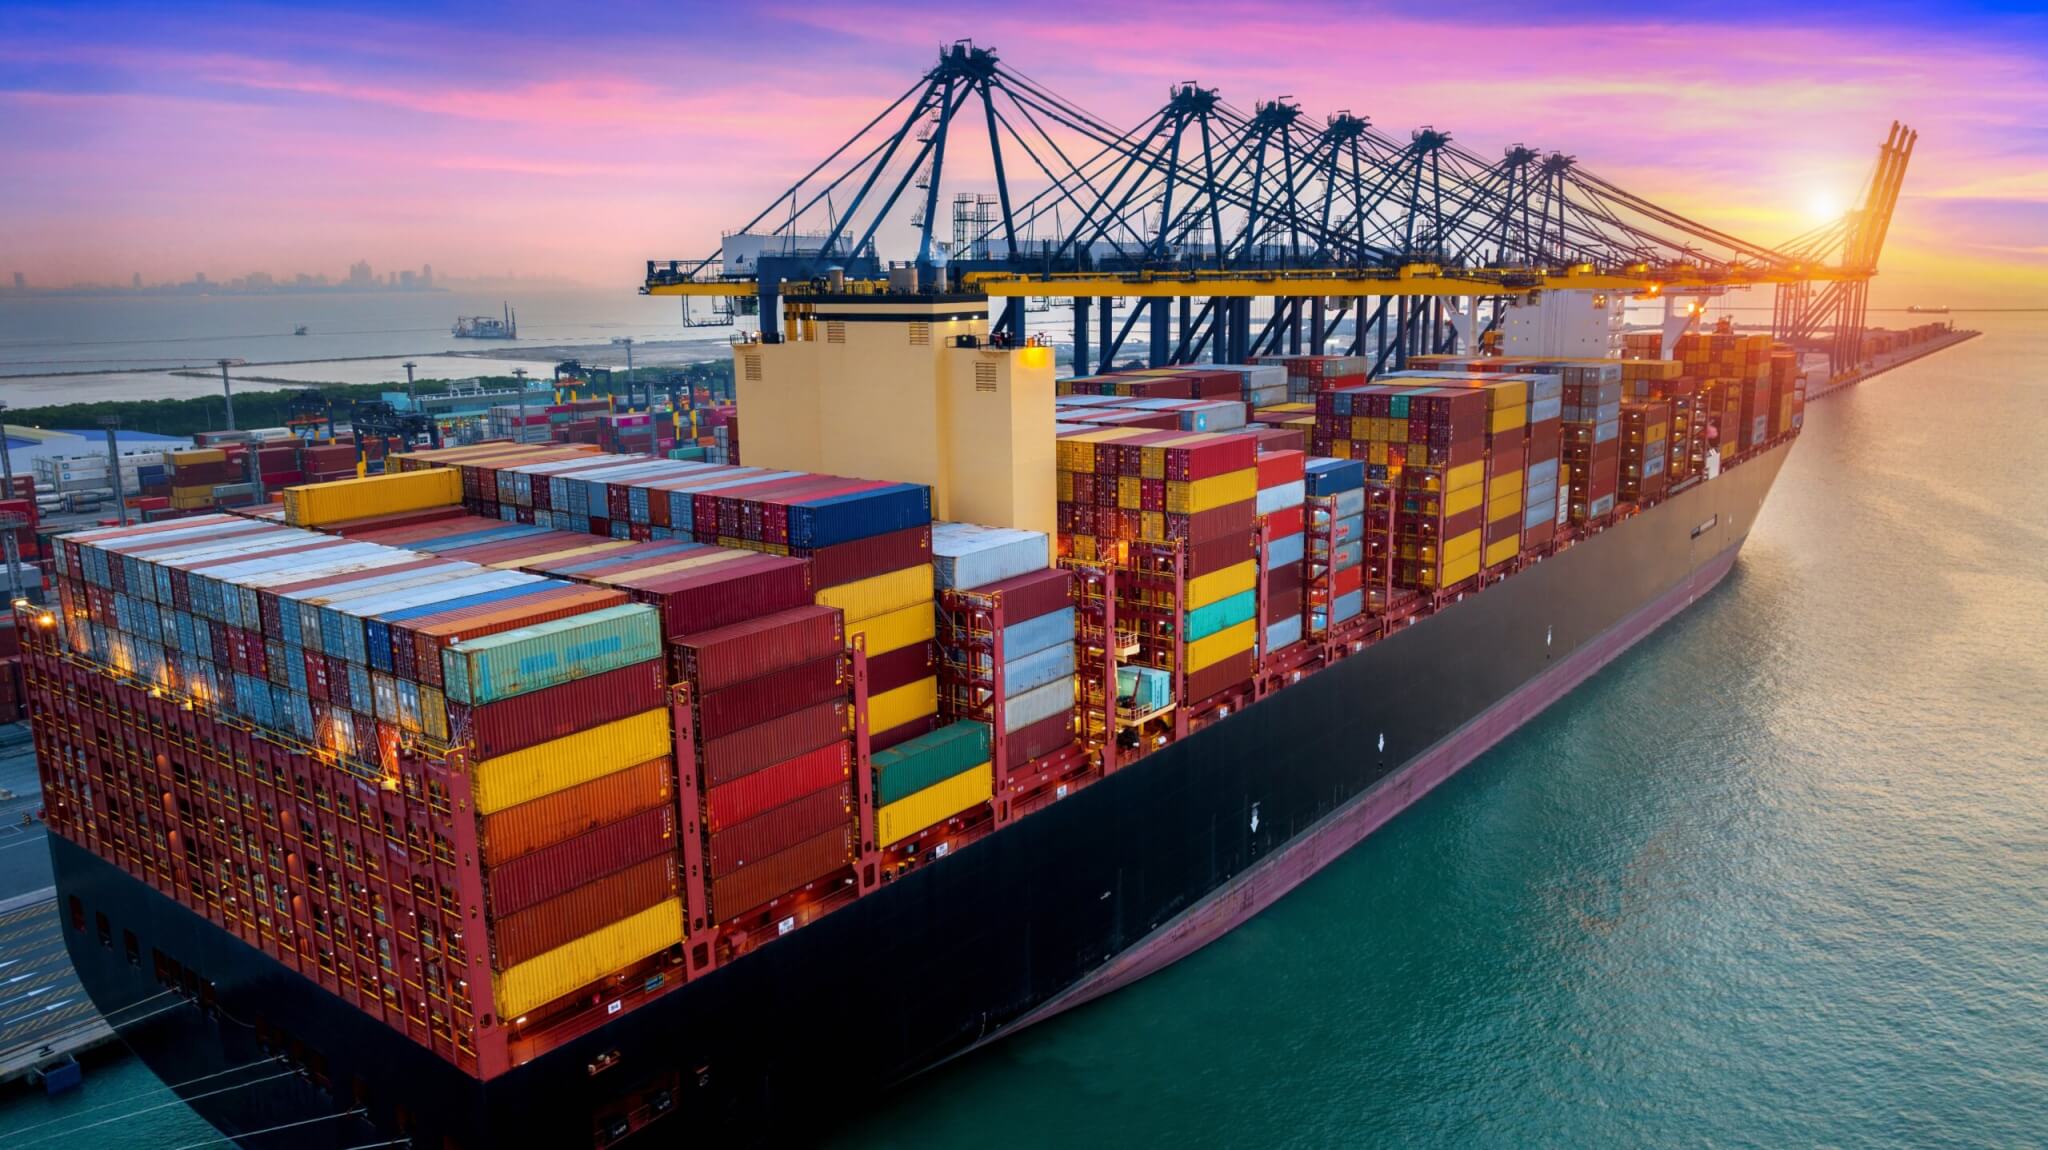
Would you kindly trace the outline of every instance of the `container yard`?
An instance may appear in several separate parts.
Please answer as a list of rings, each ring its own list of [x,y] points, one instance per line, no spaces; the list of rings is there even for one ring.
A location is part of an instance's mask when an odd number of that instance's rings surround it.
[[[73,920],[126,931],[125,967],[74,939],[73,954],[94,993],[171,992],[248,1017],[248,1036],[171,1025],[150,1050],[205,1068],[284,1050],[320,1095],[344,1080],[379,1131],[458,1144],[614,1144],[681,1110],[705,1130],[772,1142],[768,1113],[814,1085],[834,1106],[1147,974],[1255,914],[1721,580],[1804,424],[1801,343],[1693,322],[1624,333],[1625,295],[1702,290],[1741,275],[1787,289],[1793,329],[1827,311],[1838,342],[1891,349],[1848,302],[1807,299],[1804,262],[1728,263],[1708,286],[1677,261],[1518,269],[1195,269],[1179,282],[1079,266],[1030,273],[989,260],[874,268],[848,261],[724,277],[650,264],[647,292],[759,296],[766,330],[735,338],[732,400],[623,410],[611,399],[493,405],[481,441],[449,444],[431,421],[193,445],[135,465],[136,521],[66,529],[32,545],[52,592],[15,599],[20,697],[32,714],[48,821]],[[1072,373],[1024,325],[1026,295],[1073,299]],[[928,84],[1001,86],[993,54],[955,45]],[[1896,126],[1868,201],[1888,217],[1911,140]],[[1119,364],[1113,300],[1151,318],[1149,355]],[[208,1114],[233,1134],[263,1114],[226,1101]],[[1355,312],[1351,347],[1335,348],[1331,309]],[[1271,295],[1270,323],[1255,333],[1249,294]]]

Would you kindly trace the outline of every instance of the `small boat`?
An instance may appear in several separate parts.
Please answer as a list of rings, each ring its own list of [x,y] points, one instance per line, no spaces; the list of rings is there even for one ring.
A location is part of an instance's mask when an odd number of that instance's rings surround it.
[[[1930,306],[1912,305],[1905,310],[1911,314],[1929,314],[1944,315],[1949,314],[1950,310],[1948,306]]]
[[[503,317],[471,316],[457,317],[451,333],[458,338],[489,339],[517,339],[516,313],[511,312],[507,303]]]
[[[295,326],[293,333],[294,336],[306,336],[308,333],[308,325],[300,324]]]

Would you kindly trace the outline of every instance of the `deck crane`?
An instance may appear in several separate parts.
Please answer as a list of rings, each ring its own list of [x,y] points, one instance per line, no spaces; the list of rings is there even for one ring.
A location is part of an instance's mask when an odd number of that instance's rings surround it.
[[[941,50],[937,64],[707,257],[648,262],[644,294],[756,300],[765,340],[779,340],[783,297],[826,290],[883,291],[883,247],[917,254],[911,264],[925,289],[943,286],[1003,301],[990,334],[1019,341],[1025,333],[1028,301],[1071,300],[1074,372],[1115,362],[1141,318],[1147,321],[1146,363],[1242,362],[1254,355],[1330,346],[1350,320],[1348,351],[1370,356],[1375,371],[1403,366],[1412,353],[1461,350],[1499,322],[1511,298],[1557,290],[1651,295],[1776,287],[1775,335],[1794,344],[1830,346],[1840,370],[1858,357],[1868,294],[1915,136],[1895,123],[1859,207],[1834,224],[1775,248],[1748,241],[1684,217],[1599,177],[1569,153],[1517,144],[1490,161],[1433,126],[1398,141],[1347,110],[1317,121],[1285,98],[1256,102],[1248,113],[1192,80],[1172,85],[1163,106],[1133,128],[1117,128],[1002,62],[994,50],[961,40]],[[984,142],[999,211],[945,242],[934,236],[942,181],[968,164],[948,162],[947,151]],[[906,227],[894,209],[913,188],[920,204]],[[1266,301],[1264,325],[1254,326],[1253,301]],[[1135,302],[1116,323],[1116,300]]]

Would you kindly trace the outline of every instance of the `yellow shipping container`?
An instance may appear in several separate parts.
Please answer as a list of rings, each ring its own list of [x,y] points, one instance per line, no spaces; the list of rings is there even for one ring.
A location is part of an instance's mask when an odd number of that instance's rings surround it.
[[[647,567],[635,568],[626,572],[595,577],[592,582],[609,585],[624,580],[638,579],[669,574],[711,564],[735,561],[747,557],[747,552],[738,548],[693,555],[689,558]]]
[[[1478,574],[1480,556],[1476,548],[1471,554],[1459,559],[1447,559],[1442,566],[1443,577],[1440,586],[1451,586]]]
[[[1389,445],[1384,442],[1375,441],[1368,444],[1367,461],[1376,465],[1384,465],[1388,463],[1389,453]]]
[[[418,686],[420,731],[435,740],[446,741],[449,735],[444,694],[440,689],[423,685]]]
[[[1444,496],[1443,513],[1446,516],[1456,515],[1480,506],[1484,497],[1484,488],[1482,484],[1472,484],[1453,489]]]
[[[1073,502],[1073,473],[1069,470],[1063,469],[1056,472],[1056,501],[1061,502]]]
[[[1526,410],[1520,407],[1511,409],[1497,408],[1490,413],[1489,430],[1491,434],[1500,434],[1522,428],[1526,425]]]
[[[681,900],[669,899],[493,976],[494,1005],[501,1019],[515,1019],[681,942],[684,937],[684,915]]]
[[[225,462],[227,457],[224,449],[193,449],[169,452],[170,469],[174,472],[178,467],[195,466]]]
[[[1443,562],[1447,565],[1454,561],[1467,557],[1476,558],[1480,552],[1481,532],[1476,529],[1444,542],[1442,549]]]
[[[1496,413],[1511,410],[1519,415],[1525,411],[1527,405],[1528,387],[1526,381],[1514,380],[1489,380],[1482,385],[1488,396],[1490,408]]]
[[[1190,611],[1255,588],[1257,581],[1257,565],[1255,560],[1246,560],[1238,564],[1188,580],[1184,587],[1184,610]]]
[[[1252,500],[1257,497],[1257,468],[1247,468],[1194,481],[1169,481],[1166,485],[1166,511],[1178,514],[1193,514]]]
[[[887,731],[913,720],[935,714],[938,708],[936,675],[869,697],[868,702],[869,731],[874,732]]]
[[[1519,489],[1497,495],[1488,501],[1485,521],[1490,524],[1520,514],[1523,510],[1524,505]]]
[[[1514,471],[1491,477],[1488,481],[1488,500],[1501,495],[1522,491],[1524,473],[1520,468]]]
[[[1250,619],[1189,644],[1184,649],[1186,673],[1193,674],[1217,663],[1227,657],[1250,649],[1257,640],[1256,619]]]
[[[1502,539],[1486,547],[1484,553],[1485,565],[1490,568],[1515,558],[1519,551],[1520,544],[1519,535]]]
[[[288,487],[283,492],[286,523],[294,526],[308,527],[412,511],[459,505],[462,499],[460,472],[449,467],[420,471],[405,471],[363,478]]]
[[[489,814],[637,764],[674,753],[668,708],[659,708],[473,764],[473,801],[479,814]]]
[[[923,603],[928,612],[934,596],[933,565],[926,563],[818,591],[813,599],[816,604],[841,609],[848,625]]]
[[[1143,503],[1143,480],[1134,476],[1118,476],[1117,507],[1126,510],[1141,510]]]
[[[992,764],[985,763],[882,807],[877,810],[877,834],[882,846],[888,846],[989,800],[992,794]]]
[[[1447,473],[1445,479],[1445,490],[1456,491],[1464,487],[1481,483],[1484,479],[1485,465],[1483,459],[1452,468]]]
[[[1141,512],[1140,525],[1140,539],[1163,542],[1167,540],[1164,512]]]
[[[866,635],[866,652],[870,658],[917,643],[932,640],[935,635],[935,611],[929,603],[920,603],[855,623],[846,623],[847,640],[850,645],[855,636]]]
[[[1097,558],[1096,541],[1094,535],[1072,535],[1067,537],[1071,551],[1072,558],[1086,562],[1094,562]]]
[[[629,540],[605,540],[586,545],[535,556],[522,556],[488,565],[496,570],[512,570],[552,563],[556,563],[581,556],[595,557],[606,552],[639,545]]]
[[[1343,439],[1332,441],[1331,448],[1331,457],[1341,459],[1352,459],[1351,441]]]

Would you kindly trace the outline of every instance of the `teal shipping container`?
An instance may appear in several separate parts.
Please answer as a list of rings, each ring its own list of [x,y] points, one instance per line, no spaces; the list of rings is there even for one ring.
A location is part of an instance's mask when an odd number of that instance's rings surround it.
[[[1251,619],[1256,611],[1256,589],[1249,589],[1238,594],[1230,596],[1187,613],[1185,635],[1185,642],[1195,642]]]
[[[871,756],[876,774],[876,801],[879,806],[892,803],[990,761],[992,741],[989,726],[978,722],[957,722],[911,739]]]
[[[448,701],[475,705],[494,702],[663,656],[662,631],[658,611],[644,604],[626,604],[454,644],[443,650],[444,688]]]

